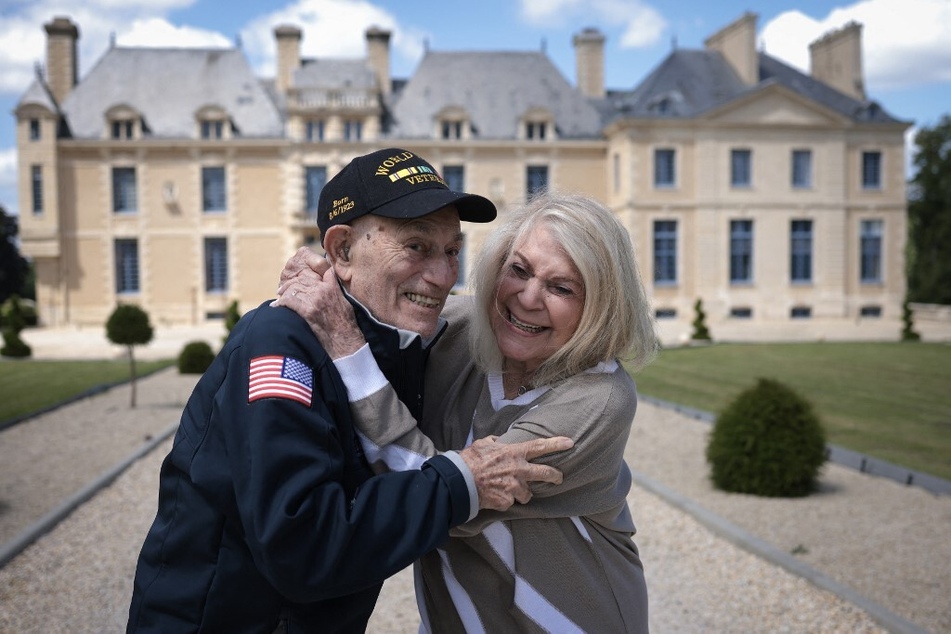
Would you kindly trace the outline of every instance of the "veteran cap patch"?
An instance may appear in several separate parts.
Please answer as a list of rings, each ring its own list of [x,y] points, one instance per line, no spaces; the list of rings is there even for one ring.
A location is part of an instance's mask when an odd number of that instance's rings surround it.
[[[364,215],[371,214],[398,219],[413,219],[429,214],[449,205],[455,206],[462,221],[485,223],[495,219],[497,212],[493,203],[482,196],[452,191],[437,171],[426,161],[411,151],[395,148],[389,148],[355,158],[325,185],[320,194],[317,219],[322,241],[327,229],[338,224],[347,224]]]

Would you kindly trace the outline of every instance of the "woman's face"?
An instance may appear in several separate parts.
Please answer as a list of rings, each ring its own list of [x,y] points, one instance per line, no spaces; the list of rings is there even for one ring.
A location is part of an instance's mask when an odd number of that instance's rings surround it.
[[[539,224],[516,247],[510,257],[503,265],[492,315],[492,328],[508,371],[534,372],[540,364],[551,356],[571,338],[578,326],[584,306],[584,285],[580,274],[572,261],[544,224]]]

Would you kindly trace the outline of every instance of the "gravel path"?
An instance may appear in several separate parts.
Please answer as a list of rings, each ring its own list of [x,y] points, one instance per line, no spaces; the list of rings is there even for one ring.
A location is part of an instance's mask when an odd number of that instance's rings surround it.
[[[642,402],[626,455],[638,481],[628,498],[640,531],[636,537],[646,568],[651,599],[651,625],[654,632],[951,632],[951,496],[940,497],[830,464],[824,469],[821,493],[800,500],[773,500],[716,492],[708,484],[702,455],[709,424]],[[0,632],[120,632],[124,627],[136,555],[155,511],[159,465],[171,443],[164,441],[54,528],[0,569]],[[139,381],[139,408],[130,411],[128,387],[116,388],[0,432],[0,544],[6,544],[50,510],[174,424],[195,381],[171,369]],[[382,633],[416,633],[418,624],[409,569],[388,580],[368,631]],[[800,568],[798,575],[737,545],[769,548]],[[851,602],[804,579],[817,578],[821,587],[844,589]]]

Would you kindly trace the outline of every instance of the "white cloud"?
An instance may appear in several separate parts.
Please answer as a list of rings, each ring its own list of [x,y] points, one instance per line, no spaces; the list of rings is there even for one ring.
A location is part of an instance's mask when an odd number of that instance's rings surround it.
[[[842,27],[852,20],[862,24],[863,60],[866,83],[873,92],[951,80],[951,3],[946,0],[863,0],[835,9],[820,19],[813,19],[797,11],[784,12],[764,26],[760,35],[767,52],[805,71],[809,70],[808,45],[823,34]]]
[[[87,0],[81,3],[73,3],[60,0],[41,0],[37,2],[25,3],[0,20],[0,93],[18,95],[25,91],[35,76],[35,64],[45,64],[46,35],[43,26],[57,16],[68,16],[79,29],[78,52],[80,76],[100,58],[114,36],[117,44],[127,46],[228,46],[233,44],[221,34],[188,27],[176,27],[162,17],[169,10],[193,4],[194,0]]]
[[[191,47],[200,48],[225,48],[234,46],[234,42],[217,32],[186,26],[178,27],[161,18],[153,18],[135,19],[116,39],[118,45],[132,47],[158,47],[181,48]]]
[[[0,148],[0,205],[10,214],[17,214],[17,155],[16,148]]]
[[[659,41],[667,27],[667,22],[658,11],[651,6],[641,1],[620,0],[521,0],[521,12],[524,19],[530,24],[545,26],[585,26],[579,23],[588,20],[608,26],[620,27],[623,31],[619,41],[621,48],[639,48],[651,46]]]
[[[17,168],[17,152],[15,147],[0,149],[0,187],[12,186],[16,184]]]
[[[300,0],[256,19],[240,32],[243,44],[258,74],[272,76],[275,71],[275,42],[273,28],[284,24],[296,26],[302,30],[301,53],[302,57],[362,57],[366,52],[365,30],[372,25],[392,32],[392,46],[404,55],[418,55],[422,47],[417,40],[407,39],[398,27],[396,19],[384,9],[362,0]]]

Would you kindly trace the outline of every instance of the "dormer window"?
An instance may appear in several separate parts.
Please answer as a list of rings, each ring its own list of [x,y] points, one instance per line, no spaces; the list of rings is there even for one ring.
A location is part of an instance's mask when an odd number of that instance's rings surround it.
[[[442,139],[453,139],[457,140],[462,138],[463,121],[442,121]]]
[[[526,125],[526,138],[530,140],[544,140],[546,136],[547,125],[546,122],[528,122]]]
[[[140,114],[133,109],[125,105],[121,105],[110,109],[106,112],[107,126],[107,133],[109,137],[114,140],[130,140],[138,138],[141,134],[143,127]]]
[[[196,113],[197,131],[200,138],[204,140],[221,140],[231,138],[234,131],[231,121],[227,113],[221,108],[217,106],[205,106]]]
[[[118,140],[129,140],[134,138],[134,122],[131,120],[114,120],[112,124],[111,138]]]
[[[41,136],[41,128],[39,119],[33,118],[29,120],[29,140],[34,141],[40,140]]]
[[[531,141],[544,141],[552,139],[555,135],[554,119],[552,115],[548,110],[541,108],[535,108],[526,113],[522,120],[522,130],[521,135],[523,139]]]
[[[472,132],[468,113],[462,107],[456,106],[448,106],[437,113],[435,119],[436,127],[434,133],[436,137],[445,140],[462,140],[470,138]]]
[[[201,122],[201,139],[215,139],[219,140],[223,138],[224,121],[218,120],[210,121],[206,120]]]

